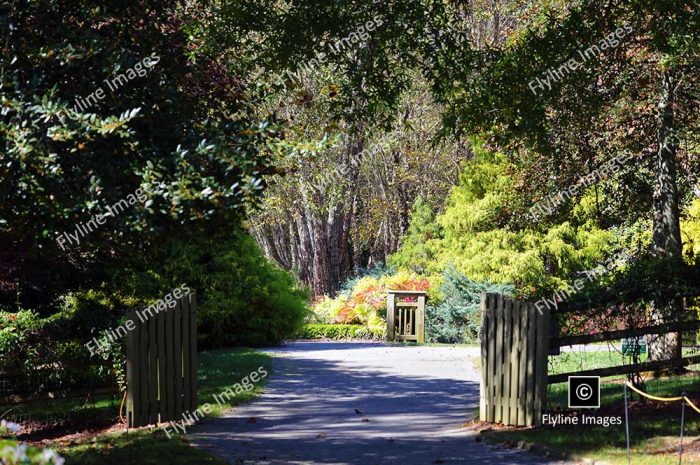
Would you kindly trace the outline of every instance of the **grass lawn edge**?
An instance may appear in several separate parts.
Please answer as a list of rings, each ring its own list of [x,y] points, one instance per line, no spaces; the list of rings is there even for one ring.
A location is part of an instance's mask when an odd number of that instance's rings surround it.
[[[168,438],[162,428],[154,425],[126,430],[122,425],[118,429],[110,428],[90,434],[83,434],[76,438],[68,436],[64,439],[42,441],[33,444],[54,449],[66,459],[66,465],[114,465],[126,463],[140,463],[146,465],[153,465],[167,463],[174,465],[197,463],[213,465],[222,465],[226,463],[212,454],[189,443],[186,433],[174,435]],[[200,352],[200,365],[198,371],[199,393],[199,406],[209,402],[217,407],[196,424],[206,422],[208,418],[216,418],[242,404],[253,401],[263,392],[267,382],[272,375],[272,355],[253,349],[220,349],[220,350]],[[218,395],[228,387],[236,384],[259,367],[263,367],[268,373],[255,384],[252,390],[241,393],[218,406],[212,399],[212,394]]]

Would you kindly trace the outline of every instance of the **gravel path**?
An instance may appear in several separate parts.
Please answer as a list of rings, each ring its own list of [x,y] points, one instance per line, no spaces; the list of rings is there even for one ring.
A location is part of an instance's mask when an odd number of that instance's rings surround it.
[[[263,395],[252,403],[238,407],[221,418],[209,420],[193,429],[188,438],[196,445],[207,448],[233,464],[356,464],[361,465],[412,464],[556,464],[527,452],[494,448],[475,441],[473,434],[459,427],[479,409],[479,376],[472,357],[478,354],[478,348],[389,346],[379,343],[297,342],[268,352],[274,356],[273,373]]]

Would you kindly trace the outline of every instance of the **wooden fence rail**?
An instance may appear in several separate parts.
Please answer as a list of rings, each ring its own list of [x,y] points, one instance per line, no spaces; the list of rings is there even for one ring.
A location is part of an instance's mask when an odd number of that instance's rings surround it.
[[[660,334],[693,330],[700,328],[700,320],[688,320],[690,321],[673,322],[643,327],[609,331],[584,335],[557,337],[550,338],[550,345],[560,346],[618,340],[625,337],[637,337],[649,334]],[[569,376],[599,376],[603,377],[681,367],[700,363],[700,356],[692,356],[687,358],[655,361],[633,364],[628,364],[611,367],[592,369],[553,375],[548,378],[548,383],[553,384],[567,381]]]
[[[636,337],[648,334],[660,334],[677,332],[694,330],[700,328],[700,320],[690,320],[688,321],[674,322],[637,328],[609,331],[603,331],[599,333],[572,336],[554,337],[550,339],[550,346],[557,347],[579,344],[585,344],[612,340],[616,340],[628,337]]]
[[[548,310],[538,311],[532,303],[514,300],[499,294],[484,293],[481,299],[481,352],[482,358],[480,401],[480,417],[482,421],[503,423],[508,425],[529,426],[541,424],[541,412],[546,400],[548,346],[550,334],[549,321],[550,315]]]
[[[143,314],[139,317],[134,310],[127,318],[135,322],[135,329],[127,333],[127,416],[129,427],[136,427],[179,419],[184,411],[194,411],[197,406],[197,387],[196,306],[194,292],[176,300],[175,306],[161,311],[141,321]]]
[[[604,368],[593,369],[548,376],[548,384],[552,384],[566,382],[569,376],[599,376],[603,377],[610,376],[650,371],[681,367],[700,363],[700,355],[696,355],[679,359],[666,360],[645,362],[636,364],[630,364]]]

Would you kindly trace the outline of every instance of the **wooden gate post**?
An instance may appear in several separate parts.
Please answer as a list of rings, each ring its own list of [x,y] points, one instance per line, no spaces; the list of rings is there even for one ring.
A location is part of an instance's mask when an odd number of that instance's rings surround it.
[[[481,329],[480,333],[481,351],[481,369],[480,392],[480,421],[493,421],[490,417],[491,405],[491,396],[486,393],[489,388],[488,380],[491,376],[488,354],[488,344],[491,339],[487,333],[491,325],[488,320],[492,317],[488,310],[491,308],[488,304],[488,299],[491,294],[483,293],[481,296]]]
[[[416,329],[417,343],[425,343],[425,312],[426,294],[418,295],[417,301],[418,305],[416,311]]]
[[[387,341],[394,341],[395,323],[394,315],[395,309],[395,294],[390,292],[389,292],[387,296],[387,311],[386,315],[387,323]]]

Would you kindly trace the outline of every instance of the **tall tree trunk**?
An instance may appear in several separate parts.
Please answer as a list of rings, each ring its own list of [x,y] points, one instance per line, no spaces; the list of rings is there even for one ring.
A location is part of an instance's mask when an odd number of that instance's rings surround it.
[[[288,224],[289,235],[290,245],[291,265],[290,269],[295,271],[297,275],[301,274],[301,268],[299,262],[299,254],[300,242],[297,228],[295,226],[295,222],[292,216]]]
[[[355,201],[354,196],[349,203],[350,207],[343,217],[341,233],[338,239],[339,243],[339,258],[340,270],[339,275],[341,280],[344,281],[352,274],[352,263],[350,237],[350,233],[353,221],[354,213],[354,208],[353,206]]]
[[[674,124],[674,82],[672,70],[668,69],[662,73],[662,81],[661,94],[658,106],[658,148],[656,164],[656,183],[653,201],[653,250],[656,257],[664,259],[676,259],[682,257],[682,244],[680,230],[678,198],[676,179],[676,162],[677,143]],[[681,333],[670,333],[650,337],[649,350],[649,359],[660,360],[682,357]],[[654,302],[651,318],[654,323],[660,323],[670,319],[681,319],[682,301],[671,302]]]
[[[313,246],[314,254],[312,288],[314,296],[326,295],[331,293],[330,282],[330,265],[327,234],[326,220],[316,217],[312,219],[313,237]]]
[[[356,220],[354,226],[353,234],[351,234],[352,240],[351,238],[353,257],[353,270],[356,275],[359,272],[363,266],[362,259],[363,261],[363,249],[357,228],[357,222],[358,212],[362,212],[363,204],[361,196],[355,196],[353,203],[353,215]]]
[[[333,294],[338,290],[341,278],[340,275],[340,259],[339,238],[340,240],[344,213],[343,215],[344,204],[341,202],[334,208],[329,209],[326,234],[327,234],[329,260],[329,291]]]
[[[296,222],[299,239],[299,279],[306,283],[311,283],[311,272],[313,264],[313,245],[311,239],[311,234],[305,212],[302,208],[298,208],[297,213],[294,217]]]

